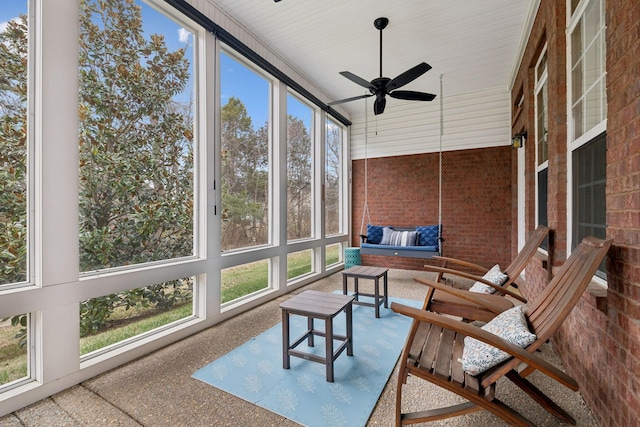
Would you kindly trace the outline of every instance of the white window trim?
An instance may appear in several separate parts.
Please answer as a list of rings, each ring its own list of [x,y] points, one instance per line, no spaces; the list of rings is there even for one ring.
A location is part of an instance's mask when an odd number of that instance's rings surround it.
[[[572,49],[571,36],[576,27],[583,17],[590,0],[582,0],[576,8],[575,12],[571,15],[567,16],[566,58],[567,96],[567,101],[566,105],[567,109],[567,167],[566,171],[567,181],[566,232],[567,232],[566,247],[566,252],[568,255],[572,253],[571,243],[573,239],[573,176],[572,172],[573,168],[573,152],[592,140],[607,129],[607,117],[599,123],[590,129],[585,131],[580,137],[574,139],[574,130],[571,124],[573,121],[571,94],[573,85],[572,76]],[[608,287],[607,281],[594,275],[591,283],[606,288]],[[567,10],[570,11],[570,0],[567,0]],[[606,76],[606,67],[604,72]]]
[[[539,199],[538,195],[539,191],[538,173],[543,170],[548,168],[548,159],[538,165],[539,152],[538,145],[538,104],[537,99],[539,93],[547,82],[548,76],[548,66],[545,66],[545,68],[539,79],[535,82],[533,98],[534,98],[534,115],[535,119],[534,128],[534,135],[532,139],[535,147],[535,223],[536,227],[540,225],[538,222],[539,214]],[[547,52],[547,45],[545,44],[536,63],[535,70],[537,69]],[[546,254],[548,252],[543,249],[538,249]]]

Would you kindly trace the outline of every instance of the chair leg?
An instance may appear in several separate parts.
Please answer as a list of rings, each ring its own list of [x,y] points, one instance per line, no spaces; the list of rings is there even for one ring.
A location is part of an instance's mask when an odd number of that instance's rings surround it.
[[[406,381],[407,376],[405,366],[404,368],[405,362],[402,362],[399,368],[398,374],[396,396],[396,409],[395,413],[396,419],[396,426],[399,427],[402,425],[401,422],[402,414],[401,410],[402,396],[402,388]]]
[[[529,381],[519,375],[516,371],[512,370],[505,375],[509,379],[530,396],[546,410],[560,420],[571,425],[576,425],[576,422],[574,418],[549,398],[539,389]]]

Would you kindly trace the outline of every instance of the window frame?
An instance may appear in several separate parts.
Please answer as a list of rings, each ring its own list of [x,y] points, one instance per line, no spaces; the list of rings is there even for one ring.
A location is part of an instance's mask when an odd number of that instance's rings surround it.
[[[540,173],[546,170],[548,174],[549,161],[548,156],[548,71],[547,52],[547,45],[545,44],[536,62],[535,71],[534,94],[534,114],[535,122],[534,126],[535,156],[535,221],[536,227],[540,225],[540,216],[541,212],[540,197]],[[547,153],[544,161],[540,161],[540,151],[539,120],[540,114],[546,114],[547,128],[544,136]],[[546,102],[543,113],[539,111],[540,106],[538,100],[539,95],[546,92],[546,96],[543,95],[543,100]],[[548,252],[548,245],[543,243],[540,248],[541,251]],[[546,216],[548,219],[548,206],[545,206]],[[548,178],[547,181],[547,187],[546,194],[548,203]],[[538,69],[542,66],[544,67],[542,70]],[[546,238],[544,242],[549,242]]]
[[[577,5],[571,5],[571,0],[567,0],[567,7],[566,53],[567,63],[567,202],[566,211],[567,235],[566,248],[567,254],[571,254],[574,236],[574,193],[573,158],[574,152],[588,143],[594,140],[607,131],[606,64],[606,24],[605,15],[606,11],[605,0],[580,0]],[[600,121],[589,129],[583,129],[579,136],[575,137],[573,90],[574,90],[573,37],[574,31],[582,31],[582,21],[588,9],[592,2],[597,2],[600,9],[600,25],[597,37],[602,36],[602,49],[599,60],[603,60],[601,73],[594,81],[602,80],[603,89],[601,93],[602,108]],[[600,286],[607,287],[607,280],[594,274],[592,281]],[[580,83],[580,94],[578,102],[582,102],[585,92],[582,79]],[[581,52],[580,57],[581,66],[584,66],[584,52]],[[584,40],[581,36],[581,51],[584,46]],[[585,114],[583,110],[582,115],[583,121]],[[573,13],[570,12],[573,6]]]

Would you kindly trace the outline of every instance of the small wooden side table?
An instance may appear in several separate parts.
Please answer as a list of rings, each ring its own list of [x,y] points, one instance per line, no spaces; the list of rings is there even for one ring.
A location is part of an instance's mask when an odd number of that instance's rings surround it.
[[[368,306],[373,306],[375,309],[375,317],[380,318],[380,306],[384,301],[384,307],[388,309],[388,283],[387,276],[388,268],[365,266],[355,266],[343,271],[343,294],[347,296],[347,282],[349,277],[354,278],[354,299],[353,304]],[[374,294],[359,292],[359,285],[358,280],[361,278],[374,280]],[[359,301],[360,296],[374,297],[374,302],[372,303]],[[383,278],[383,291],[382,295],[380,294],[379,283],[379,278]]]
[[[283,369],[290,369],[290,356],[298,357],[324,364],[326,368],[326,382],[334,382],[334,362],[337,358],[346,348],[348,356],[353,356],[352,307],[353,296],[327,293],[311,290],[307,290],[280,304],[282,312],[283,356]],[[290,331],[289,318],[291,314],[307,316],[308,330],[291,344],[290,338]],[[325,337],[325,352],[324,357],[294,349],[307,338],[309,347],[314,347],[314,336],[320,336]],[[333,318],[343,311],[346,315],[346,335],[336,335],[333,331]],[[325,321],[325,330],[321,331],[314,329],[314,319],[320,319]],[[344,342],[334,351],[334,339]]]

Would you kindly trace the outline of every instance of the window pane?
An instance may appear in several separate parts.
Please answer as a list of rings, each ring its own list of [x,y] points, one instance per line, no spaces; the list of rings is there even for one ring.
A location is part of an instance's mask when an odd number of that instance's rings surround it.
[[[342,253],[341,248],[341,244],[337,243],[338,244],[327,245],[325,248],[325,262],[326,266],[334,265],[340,262]]]
[[[181,279],[82,301],[80,307],[80,354],[85,355],[89,353],[160,328],[193,315],[193,291],[194,277],[189,277]]]
[[[342,206],[341,202],[342,174],[343,165],[342,158],[342,129],[338,124],[331,120],[326,120],[325,167],[325,182],[324,191],[325,213],[325,235],[335,235],[342,232]]]
[[[88,271],[194,255],[193,127],[193,36],[180,25],[138,0],[134,2],[89,0],[80,4],[80,101],[79,110],[80,134],[80,270]]]
[[[538,212],[537,225],[548,225],[547,204],[548,198],[548,168],[543,168],[538,174]],[[540,246],[544,249],[548,249],[548,239],[546,238]]]
[[[22,1],[4,2],[0,10],[0,267],[0,285],[27,281],[27,202],[28,198],[27,163],[27,110],[28,38],[27,1]]]
[[[267,80],[225,53],[220,54],[222,151],[222,249],[227,250],[266,244],[269,243],[269,137],[270,85]]]
[[[314,111],[291,95],[288,95],[287,100],[287,202],[287,240],[292,240],[311,237],[313,228],[312,219],[312,205],[313,183],[312,179],[313,131],[312,127]]]
[[[226,303],[270,287],[269,270],[269,263],[267,259],[245,264],[225,269],[221,271],[221,303]]]
[[[21,314],[8,319],[0,319],[0,387],[29,376],[28,351],[28,324],[29,316],[25,314]]]
[[[572,118],[571,123],[573,127],[572,135],[575,140],[603,121],[606,117],[606,94],[605,90],[606,82],[605,65],[606,61],[604,13],[603,0],[591,0],[570,36],[571,50],[571,85],[570,90],[572,106]]]
[[[308,274],[313,271],[313,250],[306,250],[288,254],[287,259],[287,279],[291,281],[291,280]]]
[[[600,238],[606,238],[606,196],[605,192],[606,180],[606,135],[604,133],[574,151],[573,156],[573,231],[572,248],[576,247],[583,238],[590,235]],[[604,276],[606,265],[603,261],[599,268],[600,275]]]
[[[536,98],[538,115],[537,116],[537,131],[536,135],[538,148],[537,157],[538,155],[538,165],[544,163],[548,158],[547,136],[548,130],[548,120],[547,107],[548,103],[547,92],[547,84],[545,82]]]

